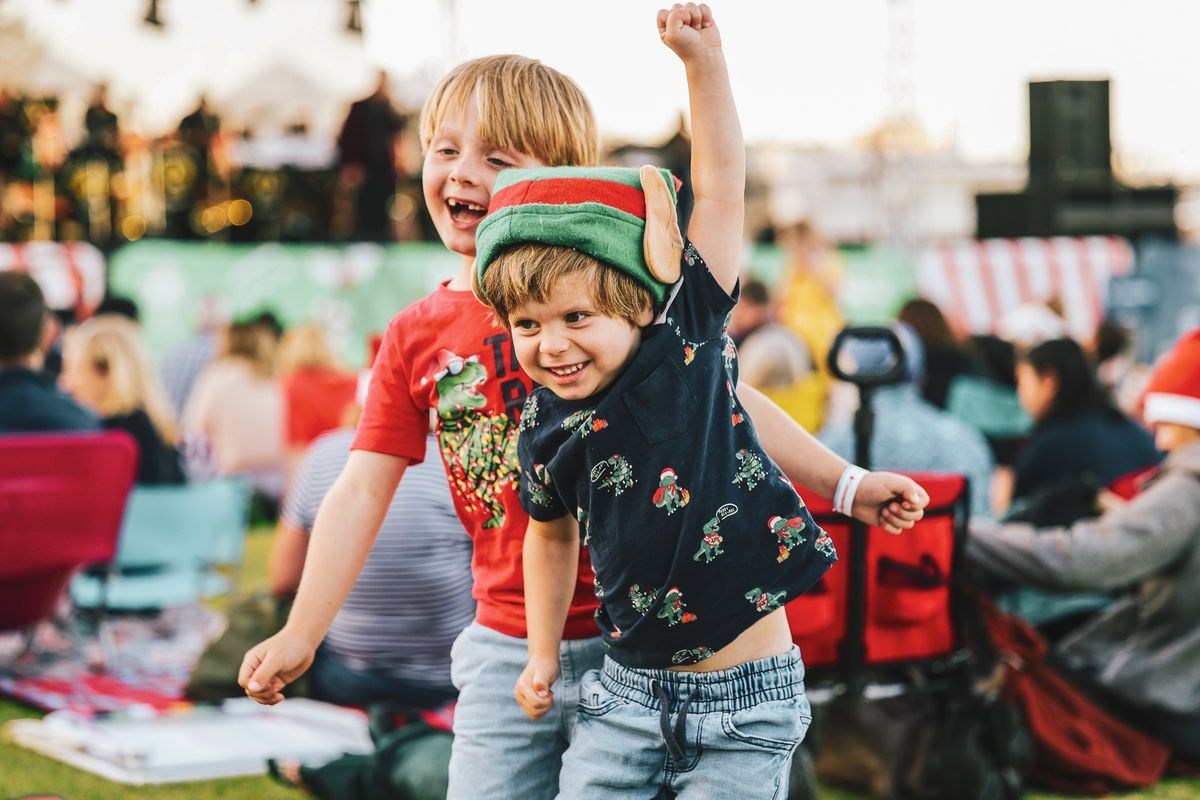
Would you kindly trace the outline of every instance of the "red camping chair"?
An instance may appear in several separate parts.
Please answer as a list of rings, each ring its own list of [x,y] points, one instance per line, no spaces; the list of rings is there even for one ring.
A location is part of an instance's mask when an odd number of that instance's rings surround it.
[[[135,441],[124,432],[0,436],[0,630],[24,629],[52,614],[72,574],[85,564],[110,560],[114,553],[124,507],[135,477],[138,455]]]
[[[850,519],[834,513],[830,502],[797,486],[816,522],[832,537],[840,559],[813,589],[785,606],[794,640],[800,647],[806,665],[817,679],[832,672],[844,680],[857,670],[958,659],[964,643],[956,613],[955,559],[965,536],[968,511],[967,482],[961,475],[932,474],[909,474],[929,492],[930,500],[923,519],[911,529],[895,536],[873,526],[867,530],[865,554],[851,551]],[[865,604],[859,648],[849,648],[851,605],[850,579],[852,561],[865,557],[865,588],[860,602]]]

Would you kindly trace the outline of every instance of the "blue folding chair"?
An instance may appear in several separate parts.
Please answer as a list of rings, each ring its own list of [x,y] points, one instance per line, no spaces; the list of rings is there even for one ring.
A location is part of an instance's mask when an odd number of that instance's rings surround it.
[[[248,520],[250,488],[241,478],[219,478],[198,483],[166,486],[137,486],[130,494],[113,561],[104,569],[77,575],[71,583],[71,599],[78,608],[108,611],[144,611],[184,606],[232,590],[233,579],[221,570],[235,570],[241,561]]]

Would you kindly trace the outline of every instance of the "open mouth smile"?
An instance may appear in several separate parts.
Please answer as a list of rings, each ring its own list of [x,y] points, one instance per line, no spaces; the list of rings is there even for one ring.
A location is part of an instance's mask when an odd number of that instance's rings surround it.
[[[578,372],[587,366],[588,362],[581,362],[573,365],[558,367],[546,367],[545,369],[552,374],[558,377],[568,377]]]
[[[487,210],[485,206],[455,198],[447,198],[446,205],[452,219],[455,223],[462,225],[474,225],[485,216]]]

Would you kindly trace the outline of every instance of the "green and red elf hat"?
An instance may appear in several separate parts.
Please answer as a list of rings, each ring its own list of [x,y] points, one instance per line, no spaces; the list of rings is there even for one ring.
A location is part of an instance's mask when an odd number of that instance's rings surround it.
[[[530,243],[571,247],[628,274],[651,292],[656,308],[662,307],[678,274],[679,255],[682,248],[675,213],[676,192],[680,184],[668,170],[651,168],[585,167],[506,169],[498,175],[487,214],[476,230],[476,266],[480,279],[497,256],[507,247]],[[677,244],[668,254],[661,243],[668,239]],[[643,187],[643,175],[650,186]]]

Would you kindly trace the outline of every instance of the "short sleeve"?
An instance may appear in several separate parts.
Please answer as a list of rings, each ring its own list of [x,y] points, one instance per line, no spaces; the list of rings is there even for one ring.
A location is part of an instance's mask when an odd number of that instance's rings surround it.
[[[708,341],[722,336],[727,326],[729,315],[736,303],[741,284],[736,285],[732,295],[726,293],[709,270],[705,262],[690,240],[684,239],[680,283],[674,288],[665,313],[666,323],[674,328],[681,338],[699,342]]]
[[[396,316],[389,325],[372,371],[365,405],[351,448],[401,457],[415,464],[424,460],[429,423],[428,410],[419,408],[412,395],[412,367],[404,348],[401,319]]]
[[[518,437],[518,457],[520,465],[520,502],[525,511],[534,519],[541,521],[549,521],[561,518],[567,511],[555,486],[553,478],[546,464],[549,459],[549,454],[538,454],[540,438],[536,430],[522,431]]]

